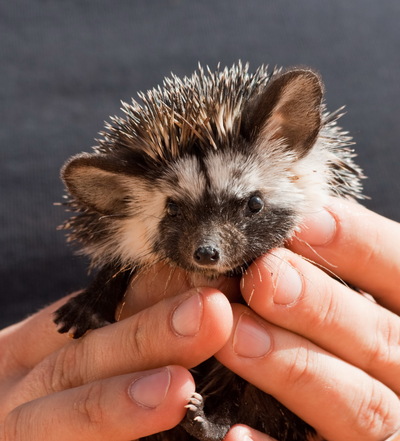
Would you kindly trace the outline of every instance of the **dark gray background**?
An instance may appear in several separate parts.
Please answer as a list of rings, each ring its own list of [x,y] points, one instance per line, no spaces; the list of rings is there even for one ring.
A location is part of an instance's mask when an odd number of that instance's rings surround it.
[[[0,296],[0,326],[12,323],[46,303],[82,286],[86,279],[84,262],[75,257],[64,243],[64,233],[55,230],[65,216],[62,208],[53,206],[53,202],[60,201],[63,190],[58,176],[61,165],[69,155],[88,149],[109,115],[119,113],[120,99],[129,100],[137,91],[153,87],[172,71],[179,75],[190,74],[199,62],[215,67],[218,62],[229,65],[238,60],[249,61],[254,70],[261,62],[273,66],[309,65],[320,71],[325,81],[328,107],[331,111],[346,103],[348,113],[341,123],[355,137],[360,162],[369,177],[364,191],[373,198],[366,205],[385,215],[400,221],[398,159],[400,104],[400,1],[368,0],[278,0],[210,0],[198,1],[168,0],[127,0],[123,1],[89,0],[48,1],[44,0],[14,0],[1,2],[0,11]]]

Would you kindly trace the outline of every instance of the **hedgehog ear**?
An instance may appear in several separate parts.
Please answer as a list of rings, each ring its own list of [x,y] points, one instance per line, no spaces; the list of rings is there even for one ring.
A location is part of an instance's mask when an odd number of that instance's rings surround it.
[[[113,163],[110,158],[100,155],[81,154],[74,157],[66,163],[61,172],[62,177],[69,191],[73,197],[85,206],[100,213],[105,215],[114,214],[120,215],[126,213],[126,201],[129,195],[128,182],[128,178],[123,173],[118,165]]]
[[[245,110],[243,129],[250,141],[263,140],[281,140],[300,157],[304,156],[314,144],[318,135],[321,125],[321,104],[323,93],[322,83],[317,75],[309,70],[291,70],[272,79],[266,90],[253,100]]]

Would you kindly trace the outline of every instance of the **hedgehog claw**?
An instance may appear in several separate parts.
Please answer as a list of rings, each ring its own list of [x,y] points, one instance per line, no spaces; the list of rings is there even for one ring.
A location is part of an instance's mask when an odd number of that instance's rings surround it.
[[[86,299],[80,295],[77,296],[72,298],[55,312],[54,322],[58,325],[57,331],[60,333],[68,333],[71,338],[77,339],[83,336],[88,330],[102,327],[111,323],[102,317],[99,313],[91,308],[85,303]]]
[[[204,412],[204,401],[202,396],[197,393],[193,393],[188,404],[185,407],[187,410],[186,416],[181,423],[182,427],[191,435],[201,441],[221,441],[229,430],[230,426],[226,424],[220,424],[209,419]]]

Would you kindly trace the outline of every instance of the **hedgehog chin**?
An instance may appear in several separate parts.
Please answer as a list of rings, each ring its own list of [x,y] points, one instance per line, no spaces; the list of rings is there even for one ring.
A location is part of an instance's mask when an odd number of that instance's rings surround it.
[[[209,279],[214,280],[221,276],[230,277],[239,277],[246,273],[247,268],[251,265],[252,261],[238,266],[231,269],[223,268],[219,269],[217,268],[213,269],[209,268],[200,268],[198,267],[194,268],[190,268],[189,272],[200,274]]]
[[[224,273],[225,276],[230,277],[234,277],[243,276],[246,272],[246,271],[251,264],[252,263],[251,261],[249,262],[236,267],[235,268]]]

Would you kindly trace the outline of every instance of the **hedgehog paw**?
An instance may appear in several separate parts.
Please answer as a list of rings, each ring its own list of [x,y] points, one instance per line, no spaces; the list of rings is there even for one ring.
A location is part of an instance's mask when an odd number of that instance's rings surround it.
[[[77,339],[83,336],[88,330],[102,327],[110,324],[110,321],[105,319],[99,312],[92,308],[87,304],[87,299],[79,295],[72,298],[65,304],[55,311],[55,316],[54,321],[58,326],[58,333],[68,333],[72,338]]]
[[[188,404],[186,405],[187,411],[185,418],[181,423],[181,426],[191,435],[201,441],[220,441],[224,438],[230,427],[230,425],[222,424],[216,424],[207,417],[204,412],[204,401],[202,396],[195,392],[192,396]]]

